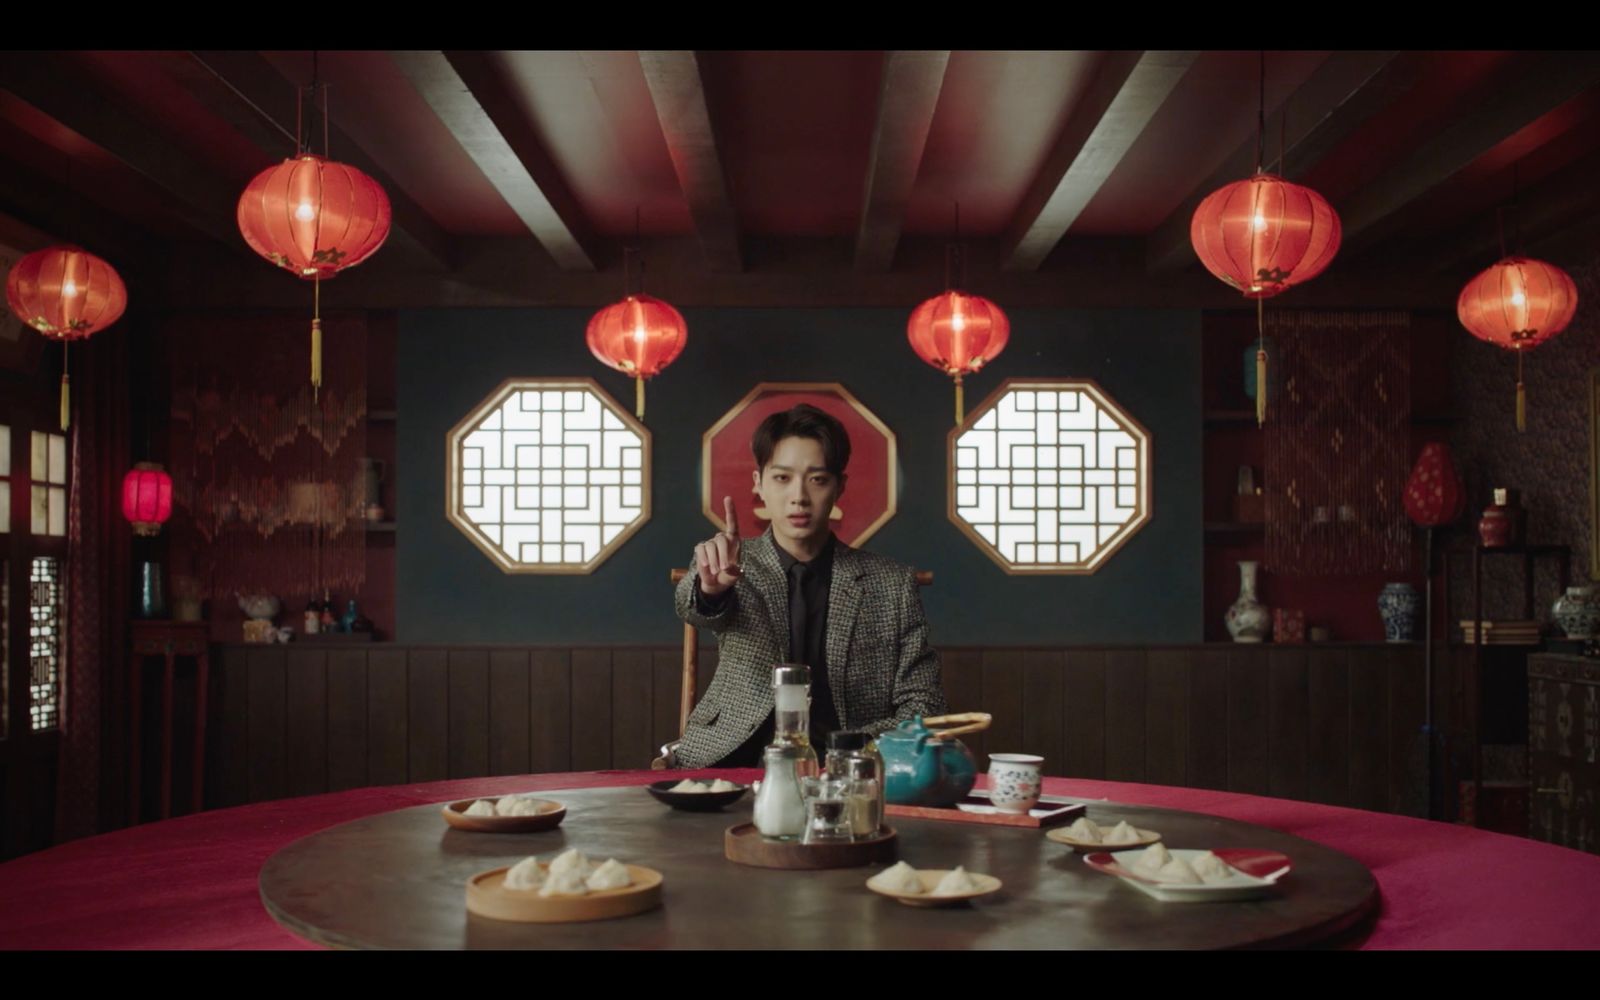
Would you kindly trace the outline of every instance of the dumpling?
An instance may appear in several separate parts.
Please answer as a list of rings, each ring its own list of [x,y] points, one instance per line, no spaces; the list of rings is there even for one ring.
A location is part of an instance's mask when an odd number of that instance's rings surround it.
[[[539,865],[536,857],[528,857],[510,868],[504,878],[504,887],[508,889],[530,891],[540,888],[547,878]]]
[[[1156,873],[1171,860],[1171,855],[1160,842],[1153,844],[1144,851],[1134,865],[1136,873],[1147,876],[1152,876]]]
[[[1091,820],[1086,817],[1080,817],[1067,828],[1067,834],[1075,840],[1086,843],[1098,844],[1103,842],[1104,838],[1102,829]]]
[[[539,815],[542,810],[538,800],[528,797],[516,797],[512,802],[509,808],[505,808],[506,799],[502,799],[497,809],[502,815],[513,816],[532,816]]]
[[[963,895],[977,891],[977,886],[961,865],[947,873],[938,883],[930,895],[936,896]]]
[[[703,786],[697,781],[690,779],[684,779],[667,791],[674,793],[702,793],[708,790]]]
[[[1183,884],[1201,884],[1201,878],[1182,858],[1172,857],[1156,874],[1156,878],[1162,881]]]
[[[588,889],[582,875],[570,868],[558,872],[552,869],[539,891],[540,897],[548,897],[558,895],[587,895]]]
[[[1225,862],[1209,850],[1194,859],[1192,867],[1196,874],[1206,883],[1215,883],[1227,881],[1232,878],[1234,870]]]
[[[594,866],[583,853],[574,848],[566,851],[559,855],[549,863],[549,873],[553,877],[560,873],[572,871],[580,881],[592,873]]]
[[[614,859],[609,859],[592,873],[586,881],[587,888],[592,891],[603,891],[623,888],[631,884],[631,878],[626,867]]]
[[[489,800],[481,799],[475,801],[472,805],[465,810],[464,815],[478,817],[492,817],[496,815],[496,808],[495,803]]]
[[[709,790],[712,792],[732,792],[741,790],[741,786],[724,779],[718,778],[713,781]]]
[[[923,884],[915,869],[905,862],[901,861],[873,878],[874,884],[883,889],[902,894],[920,894],[924,892]]]
[[[1122,844],[1135,843],[1142,838],[1141,832],[1123,820],[1104,835],[1103,842],[1107,844]]]

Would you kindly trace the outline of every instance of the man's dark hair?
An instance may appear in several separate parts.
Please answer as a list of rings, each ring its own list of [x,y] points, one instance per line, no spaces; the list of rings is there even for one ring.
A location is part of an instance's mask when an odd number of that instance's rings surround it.
[[[770,461],[777,443],[786,437],[804,437],[814,439],[820,444],[827,470],[835,475],[843,475],[850,459],[851,445],[846,429],[836,418],[814,406],[802,403],[786,411],[773,413],[763,420],[753,435],[751,448],[759,470],[763,470]]]

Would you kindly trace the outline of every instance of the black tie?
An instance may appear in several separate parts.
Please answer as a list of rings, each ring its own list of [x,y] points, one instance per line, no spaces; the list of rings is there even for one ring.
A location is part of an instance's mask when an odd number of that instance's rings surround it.
[[[789,572],[790,581],[789,594],[789,661],[795,663],[804,662],[806,644],[807,624],[806,580],[810,570],[809,565],[797,561],[791,565]],[[815,665],[807,664],[815,669]]]

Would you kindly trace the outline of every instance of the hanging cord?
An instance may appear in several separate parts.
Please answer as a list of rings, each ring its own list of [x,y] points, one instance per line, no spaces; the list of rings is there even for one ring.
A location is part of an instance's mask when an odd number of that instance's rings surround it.
[[[1256,173],[1263,173],[1265,117],[1264,104],[1265,70],[1265,51],[1260,49],[1259,56],[1258,120],[1258,127],[1255,162]]]

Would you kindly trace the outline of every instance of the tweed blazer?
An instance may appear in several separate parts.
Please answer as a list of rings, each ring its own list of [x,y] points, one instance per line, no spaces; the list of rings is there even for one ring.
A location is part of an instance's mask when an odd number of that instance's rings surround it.
[[[936,715],[945,711],[938,653],[927,644],[927,625],[913,570],[888,558],[849,547],[835,538],[825,637],[828,677],[841,728],[875,735],[915,716]],[[710,767],[743,744],[774,710],[771,667],[788,659],[788,584],[770,527],[764,535],[741,543],[741,573],[726,607],[713,617],[700,614],[696,603],[697,573],[693,564],[675,591],[676,612],[686,623],[715,633],[719,651],[718,667],[706,693],[690,715],[676,755],[679,768]]]

